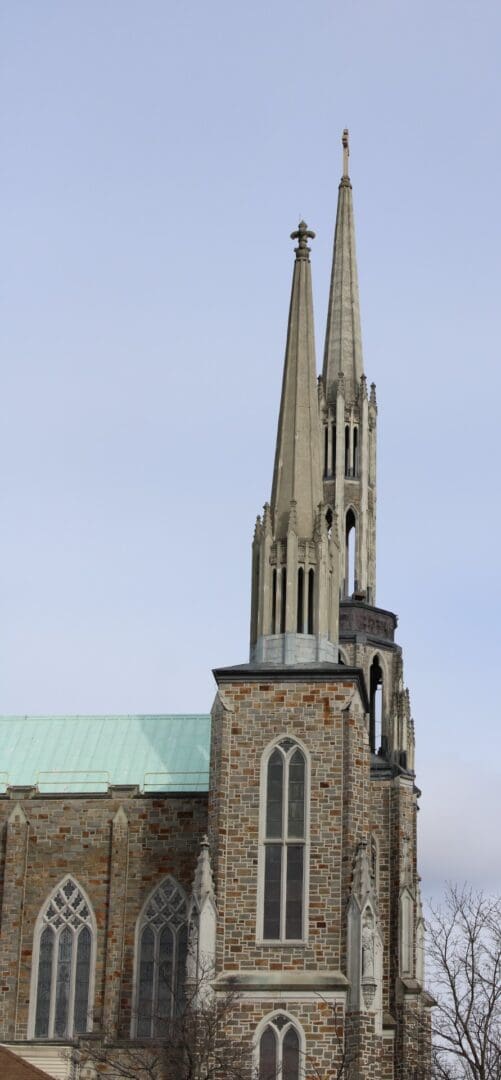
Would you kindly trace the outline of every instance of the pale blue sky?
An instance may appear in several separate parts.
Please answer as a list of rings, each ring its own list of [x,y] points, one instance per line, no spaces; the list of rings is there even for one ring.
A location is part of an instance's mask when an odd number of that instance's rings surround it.
[[[254,4],[167,0],[4,0],[0,10],[0,78],[2,285],[1,487],[3,519],[1,588],[0,709],[5,713],[209,711],[214,691],[210,667],[247,659],[250,547],[255,516],[269,495],[293,253],[289,235],[302,215],[317,232],[312,256],[320,368],[343,126],[350,127],[366,373],[377,384],[379,405],[378,603],[397,611],[416,726],[418,781],[422,789],[421,860],[428,892],[446,877],[469,877],[488,888],[500,884],[499,561],[498,403],[500,394],[501,168],[500,81],[501,9],[497,0],[344,0],[254,0]]]

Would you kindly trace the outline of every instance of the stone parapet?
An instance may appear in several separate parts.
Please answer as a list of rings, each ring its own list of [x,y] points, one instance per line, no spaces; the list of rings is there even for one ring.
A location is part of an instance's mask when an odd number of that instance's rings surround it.
[[[339,623],[340,641],[357,640],[369,638],[378,640],[387,643],[394,643],[397,624],[398,620],[396,615],[390,611],[372,606],[362,601],[350,600],[340,602],[340,618]]]

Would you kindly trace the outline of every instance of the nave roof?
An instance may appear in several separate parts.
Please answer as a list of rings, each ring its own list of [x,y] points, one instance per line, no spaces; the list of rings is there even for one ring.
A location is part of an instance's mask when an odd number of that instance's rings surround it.
[[[36,716],[0,716],[0,794],[12,786],[37,786],[41,793],[105,793],[111,785],[137,785],[144,792],[168,792],[207,791],[209,778],[210,715],[170,715]]]

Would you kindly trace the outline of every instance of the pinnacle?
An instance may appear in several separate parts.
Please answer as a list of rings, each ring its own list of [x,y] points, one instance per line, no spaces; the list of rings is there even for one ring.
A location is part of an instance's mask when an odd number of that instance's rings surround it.
[[[349,149],[349,136],[346,128],[342,135],[343,157],[343,172],[339,189],[328,312],[323,371],[325,391],[328,402],[332,401],[340,375],[345,375],[349,397],[355,397],[359,388],[363,367],[360,316],[352,192],[348,171]]]
[[[307,239],[314,239],[316,234],[311,230],[309,230],[305,220],[300,220],[297,230],[296,230],[291,233],[291,239],[298,240],[298,246],[295,248],[296,260],[304,259],[309,261],[309,257],[310,249],[307,244]]]

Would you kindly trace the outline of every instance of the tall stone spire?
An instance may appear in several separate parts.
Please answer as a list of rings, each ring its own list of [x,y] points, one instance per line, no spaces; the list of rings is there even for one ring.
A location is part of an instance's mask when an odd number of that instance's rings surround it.
[[[329,297],[323,371],[324,389],[328,400],[334,395],[341,372],[344,377],[346,398],[355,396],[363,371],[361,327],[355,240],[352,187],[348,172],[349,146],[348,130],[344,129],[342,138],[343,150],[343,174],[340,182],[334,242],[334,250]]]
[[[337,537],[330,518],[326,520],[323,503],[320,427],[314,341],[312,290],[308,240],[315,236],[302,220],[291,238],[298,241],[295,256],[271,501],[265,506],[263,518],[257,520],[253,549],[251,636],[251,660],[259,663],[294,664],[320,661],[337,662],[338,595],[339,591]]]
[[[276,538],[283,538],[287,535],[291,505],[295,506],[297,532],[300,537],[312,536],[318,506],[322,499],[322,488],[320,454],[320,439],[316,371],[310,253],[307,241],[315,237],[315,233],[308,229],[305,222],[301,221],[296,231],[291,234],[291,238],[297,240],[290,306],[279,420],[271,500]]]
[[[339,573],[342,600],[355,599],[375,604],[376,478],[376,429],[377,409],[374,389],[369,396],[363,368],[352,190],[348,167],[349,157],[348,130],[344,129],[342,138],[343,152],[343,174],[340,180],[329,297],[323,372],[320,382],[320,411],[323,430],[323,457],[324,503],[332,512],[337,522],[340,560]]]

